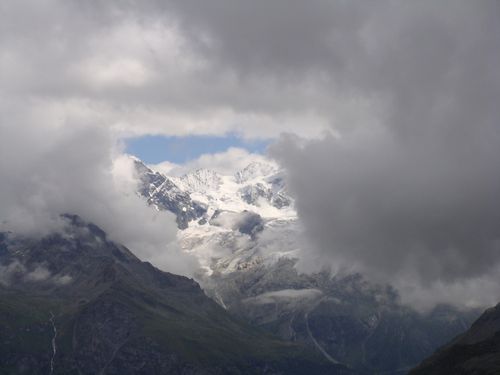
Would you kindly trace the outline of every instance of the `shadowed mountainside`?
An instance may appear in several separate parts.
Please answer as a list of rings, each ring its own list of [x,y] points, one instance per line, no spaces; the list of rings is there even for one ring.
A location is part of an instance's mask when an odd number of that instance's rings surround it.
[[[148,263],[141,262],[128,249],[109,240],[101,229],[74,216],[67,216],[68,224],[61,232],[49,235],[41,239],[23,238],[10,233],[0,235],[0,374],[282,374],[344,374],[351,373],[344,367],[329,363],[319,354],[302,346],[281,341],[243,323],[232,317],[205,295],[196,282],[187,278],[160,271]]]
[[[425,360],[409,374],[413,375],[437,375],[443,374],[466,375],[494,375],[500,373],[500,303],[498,305],[487,310],[480,317],[471,327],[468,331],[457,337],[429,358]]]

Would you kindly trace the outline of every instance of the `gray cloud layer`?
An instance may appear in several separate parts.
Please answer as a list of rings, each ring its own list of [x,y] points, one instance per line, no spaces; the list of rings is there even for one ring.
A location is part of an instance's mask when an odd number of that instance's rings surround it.
[[[274,137],[287,130],[306,136],[317,135],[332,119],[329,115],[334,109],[337,117],[342,113],[351,120],[359,121],[358,113],[344,109],[355,104],[359,112],[360,100],[332,89],[327,65],[334,46],[328,45],[338,22],[349,25],[344,13],[355,13],[322,1],[313,1],[308,7],[302,2],[276,1],[272,4],[260,1],[250,3],[221,1],[131,1],[121,2],[99,1],[91,2],[46,0],[40,1],[7,1],[0,7],[0,71],[3,89],[11,94],[34,96],[71,121],[107,125],[124,134],[222,134],[228,131],[237,131],[247,136]]]
[[[174,215],[164,212],[157,212],[148,207],[143,200],[136,195],[132,166],[118,157],[119,151],[107,128],[75,125],[69,127],[44,122],[43,118],[37,118],[38,106],[28,100],[20,107],[18,102],[1,107],[0,130],[0,231],[12,231],[17,234],[42,235],[59,229],[63,222],[59,215],[65,213],[78,214],[84,219],[100,226],[115,240],[129,247],[138,257],[152,262],[161,269],[189,275],[197,268],[196,263],[188,256],[184,256],[175,243],[177,230]]]
[[[500,158],[500,110],[497,102],[500,95],[500,72],[496,67],[500,62],[500,28],[496,19],[500,11],[498,2],[465,3],[451,2],[409,4],[400,2],[387,8],[373,10],[354,31],[357,37],[345,46],[338,44],[335,52],[346,64],[331,64],[329,73],[333,76],[341,76],[341,86],[375,98],[379,115],[373,125],[340,130],[340,136],[330,136],[318,141],[303,143],[286,136],[274,150],[274,154],[288,167],[299,210],[320,253],[340,264],[351,266],[390,280],[404,279],[406,283],[415,282],[429,289],[443,283],[451,286],[468,281],[478,285],[459,297],[465,303],[468,299],[490,303],[500,297],[500,288],[480,289],[486,278],[498,276],[500,241],[500,176],[497,171]]]
[[[5,1],[0,6],[0,147],[2,181],[19,181],[11,186],[2,185],[4,207],[27,207],[29,212],[43,205],[72,208],[70,200],[54,192],[70,190],[67,182],[50,165],[76,170],[82,161],[58,159],[67,154],[102,155],[82,164],[100,166],[113,142],[105,139],[119,134],[220,134],[236,130],[248,136],[273,137],[284,131],[316,138],[328,128],[333,134],[310,142],[285,136],[272,152],[289,169],[291,186],[296,195],[298,207],[313,243],[311,253],[386,279],[404,278],[432,290],[437,284],[470,291],[468,297],[455,292],[453,299],[468,298],[486,284],[484,295],[500,298],[490,275],[497,275],[500,228],[499,206],[500,116],[500,48],[499,3],[495,1],[362,1],[236,0],[98,1],[92,2],[47,0],[43,1]],[[105,190],[100,177],[91,188],[86,181],[95,177],[95,167],[81,170],[81,201]]]

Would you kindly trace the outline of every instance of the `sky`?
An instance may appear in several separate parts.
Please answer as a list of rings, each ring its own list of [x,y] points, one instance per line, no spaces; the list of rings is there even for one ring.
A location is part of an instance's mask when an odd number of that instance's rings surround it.
[[[290,188],[311,245],[309,260],[358,271],[371,278],[399,286],[400,290],[419,289],[422,300],[437,300],[446,292],[458,302],[500,300],[500,291],[495,282],[500,275],[500,175],[497,170],[500,159],[500,22],[500,3],[495,0],[396,1],[290,0],[142,0],[85,2],[74,0],[5,0],[0,5],[0,222],[26,230],[55,224],[44,219],[64,210],[80,211],[125,241],[132,241],[126,229],[135,225],[116,190],[121,185],[111,181],[118,167],[126,177],[126,166],[115,163],[127,149],[157,164],[164,156],[178,163],[202,156],[204,161],[220,159],[221,152],[233,146],[261,152],[265,148],[288,172]],[[155,248],[148,237],[135,231],[134,241],[145,243],[144,248]],[[176,239],[174,229],[167,236],[148,234],[158,242]],[[90,209],[88,201],[103,203]]]
[[[210,154],[214,154],[227,151],[231,148],[239,148],[255,154],[264,154],[270,142],[265,140],[245,140],[234,134],[228,134],[221,136],[167,136],[149,135],[131,138],[125,140],[125,152],[135,156],[148,164],[157,164],[166,161],[177,164],[184,164],[197,159],[203,155]]]

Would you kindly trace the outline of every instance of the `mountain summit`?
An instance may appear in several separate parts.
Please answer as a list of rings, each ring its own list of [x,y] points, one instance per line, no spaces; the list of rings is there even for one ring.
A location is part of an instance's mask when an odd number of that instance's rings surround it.
[[[306,274],[300,273],[295,266],[298,260],[310,247],[286,185],[286,174],[273,161],[252,163],[239,171],[225,175],[208,170],[197,170],[180,177],[160,175],[141,164],[137,170],[141,184],[140,194],[155,208],[171,210],[184,225],[179,226],[178,239],[182,249],[197,258],[202,267],[195,276],[207,295],[234,316],[279,336],[283,339],[308,345],[330,362],[343,363],[365,373],[401,374],[414,366],[438,347],[465,330],[476,316],[477,311],[463,312],[449,306],[438,306],[433,310],[424,314],[401,304],[397,291],[390,287],[371,283],[358,274],[335,276],[326,271]],[[158,190],[156,181],[167,181]],[[170,202],[161,205],[154,202]]]

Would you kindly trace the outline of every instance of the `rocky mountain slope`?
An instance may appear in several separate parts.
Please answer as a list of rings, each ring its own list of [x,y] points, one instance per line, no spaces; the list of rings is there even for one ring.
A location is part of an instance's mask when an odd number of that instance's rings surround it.
[[[252,327],[233,317],[204,294],[197,283],[190,279],[163,272],[138,259],[126,248],[109,240],[105,233],[96,226],[84,222],[76,216],[66,216],[67,225],[58,232],[41,238],[29,238],[10,233],[0,233],[0,374],[244,374],[346,374],[351,372],[344,367],[330,363],[320,355],[298,344],[283,342]]]
[[[417,368],[410,372],[411,375],[435,375],[446,374],[469,375],[495,375],[500,373],[500,304],[485,311],[477,321],[464,333],[456,338],[439,350],[429,358],[422,362]]]
[[[141,183],[139,193],[149,199],[162,200],[164,196],[175,201],[175,195],[156,189],[147,176],[156,175],[169,180],[180,191],[189,196],[191,204],[185,211],[194,212],[197,204],[206,210],[188,221],[186,226],[180,226],[178,237],[183,250],[196,256],[202,267],[196,277],[207,294],[234,315],[293,342],[301,342],[309,345],[331,362],[339,362],[367,373],[404,374],[438,347],[465,330],[478,315],[477,311],[462,312],[448,306],[439,306],[425,315],[400,304],[397,292],[390,287],[370,284],[359,275],[333,276],[328,272],[309,274],[299,273],[295,266],[298,257],[307,247],[292,199],[287,192],[284,173],[276,164],[269,162],[252,163],[242,170],[230,175],[223,175],[207,170],[198,170],[181,177],[164,176],[150,170],[136,159],[136,166]],[[164,206],[154,205],[158,209],[169,209]],[[179,216],[178,210],[170,210]]]

